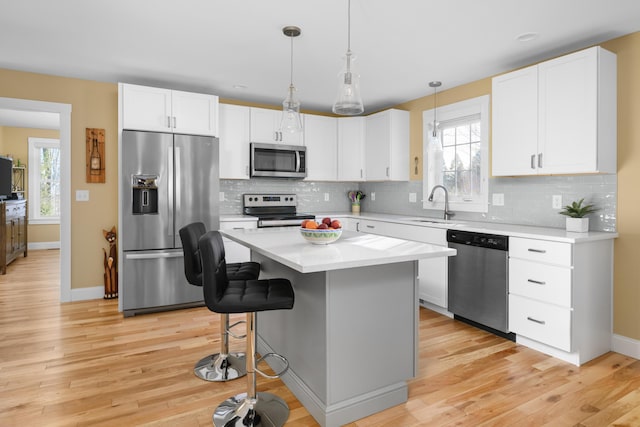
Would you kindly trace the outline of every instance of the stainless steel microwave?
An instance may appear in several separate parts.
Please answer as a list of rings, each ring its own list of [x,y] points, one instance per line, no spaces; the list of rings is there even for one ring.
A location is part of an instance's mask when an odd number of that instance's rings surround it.
[[[250,153],[251,177],[266,177],[289,178],[296,178],[301,179],[306,177],[306,147],[297,145],[289,145],[262,143],[250,143]]]

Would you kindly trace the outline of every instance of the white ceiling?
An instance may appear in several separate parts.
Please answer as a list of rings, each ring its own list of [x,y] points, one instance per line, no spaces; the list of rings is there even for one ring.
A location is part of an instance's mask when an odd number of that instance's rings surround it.
[[[302,35],[294,40],[294,82],[303,110],[330,111],[337,88],[337,77],[347,45],[347,0],[116,0],[102,1],[0,0],[0,67],[56,75],[110,82],[125,82],[218,94],[225,98],[279,105],[285,97],[289,81],[290,40],[281,33],[285,25],[301,26]],[[352,0],[352,29],[351,46],[358,59],[365,114],[433,93],[428,82],[441,79],[444,90],[640,30],[640,0]],[[540,37],[528,43],[516,41],[517,35],[536,31]],[[245,85],[245,89],[236,89],[233,85]]]

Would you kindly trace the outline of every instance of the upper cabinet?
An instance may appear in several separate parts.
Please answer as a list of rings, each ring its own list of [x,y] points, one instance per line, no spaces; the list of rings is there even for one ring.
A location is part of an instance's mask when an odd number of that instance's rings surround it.
[[[282,110],[275,110],[251,107],[250,112],[251,116],[250,125],[251,133],[250,131],[251,142],[270,143],[279,143],[291,145],[303,145],[303,133],[289,133],[280,131],[280,125],[282,117]]]
[[[250,111],[249,107],[226,104],[220,104],[220,143],[219,167],[221,179],[249,179],[250,137]]]
[[[409,181],[409,111],[390,109],[366,117],[365,145],[366,175],[367,181]]]
[[[339,181],[364,181],[366,177],[365,172],[365,117],[346,117],[337,119],[338,134],[337,171]]]
[[[534,175],[539,174],[611,173],[616,173],[616,147],[617,143],[616,124],[616,55],[597,46],[493,78],[492,86],[492,171],[494,176]]]
[[[202,94],[121,83],[122,128],[127,129],[214,136],[218,136],[218,96]]]
[[[306,180],[329,181],[336,181],[338,176],[337,171],[337,144],[338,132],[337,128],[339,119],[324,116],[304,114],[304,141],[307,148],[306,155],[307,175]]]

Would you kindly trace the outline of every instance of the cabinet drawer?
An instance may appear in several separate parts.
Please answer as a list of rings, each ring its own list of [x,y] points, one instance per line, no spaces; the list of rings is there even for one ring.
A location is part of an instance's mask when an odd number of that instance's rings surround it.
[[[509,292],[511,293],[562,306],[569,308],[571,307],[571,297],[572,269],[568,267],[557,266],[542,264],[530,261],[512,258],[509,262]]]
[[[359,223],[359,231],[361,232],[380,235],[388,235],[388,227],[389,223],[384,222],[380,221],[374,221],[362,219]]]
[[[220,221],[220,230],[243,229],[250,229],[257,228],[257,219],[247,221]]]
[[[509,329],[516,334],[529,338],[566,351],[571,351],[571,309],[559,307],[532,300],[516,295],[509,295]]]
[[[559,265],[572,266],[572,252],[570,243],[565,243],[523,238],[511,237],[509,241],[509,253],[510,257],[520,258],[535,261]]]
[[[421,242],[440,245],[443,246],[447,246],[446,235],[446,229],[401,224],[391,223],[387,223],[387,232],[390,237],[392,237]]]
[[[9,218],[15,218],[22,217],[26,216],[26,206],[23,202],[19,204],[7,204],[6,207],[6,217]]]

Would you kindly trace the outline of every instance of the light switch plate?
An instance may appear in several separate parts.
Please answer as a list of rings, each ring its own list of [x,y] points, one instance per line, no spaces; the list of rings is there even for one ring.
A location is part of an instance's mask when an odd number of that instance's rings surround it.
[[[415,203],[417,199],[416,197],[416,193],[409,193],[409,202],[414,203]]]
[[[502,193],[493,193],[492,196],[492,205],[495,206],[504,206],[504,194]]]
[[[324,193],[324,201],[328,202],[330,199],[330,194],[328,193]]]
[[[76,201],[89,201],[89,190],[76,190]]]
[[[375,201],[375,192],[372,192],[371,195],[371,201]]]
[[[555,209],[561,209],[562,207],[562,195],[553,195],[552,198],[552,208]]]

